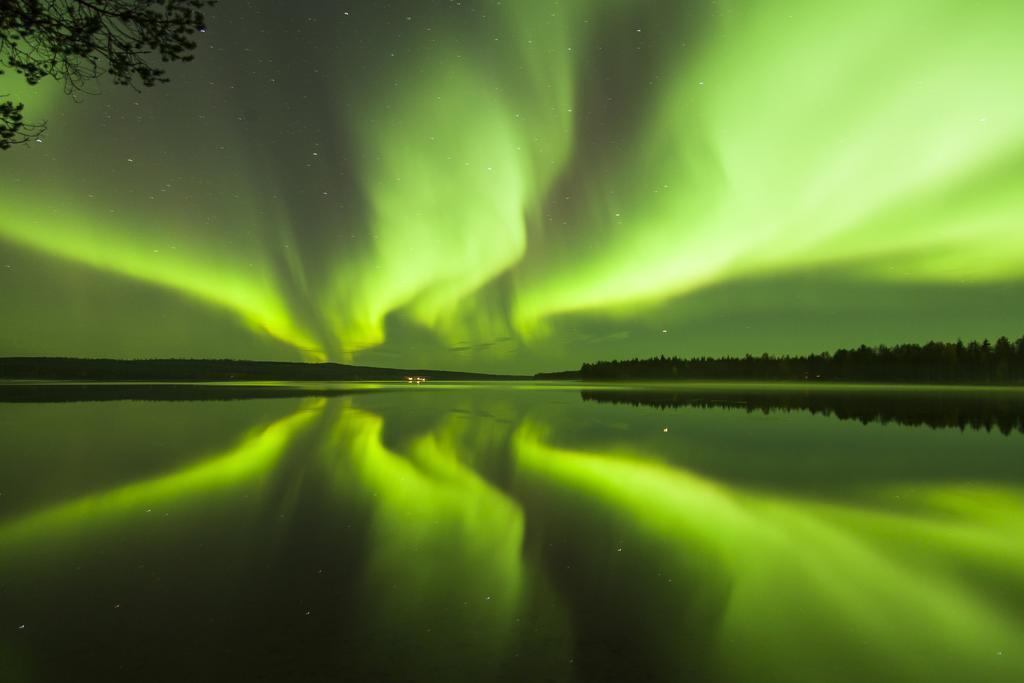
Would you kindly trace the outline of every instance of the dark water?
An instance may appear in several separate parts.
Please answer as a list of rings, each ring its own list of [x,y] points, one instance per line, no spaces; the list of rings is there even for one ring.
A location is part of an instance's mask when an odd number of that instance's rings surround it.
[[[1024,662],[1024,390],[945,390],[763,386],[600,387],[507,385],[96,387],[5,385],[0,393],[0,681],[807,681],[1023,681]]]

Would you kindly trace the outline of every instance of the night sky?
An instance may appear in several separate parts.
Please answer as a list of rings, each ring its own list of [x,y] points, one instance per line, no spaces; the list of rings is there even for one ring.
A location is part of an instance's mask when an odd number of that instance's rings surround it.
[[[138,93],[106,83],[77,103],[49,83],[30,89],[5,76],[0,89],[26,101],[26,117],[50,121],[43,140],[0,154],[0,354],[334,360],[375,365],[528,372],[578,367],[581,361],[662,354],[800,353],[857,345],[1024,334],[1024,55],[1024,4],[1018,0],[718,0],[462,0],[247,2],[223,0],[210,13],[194,62],[170,67],[171,83]]]

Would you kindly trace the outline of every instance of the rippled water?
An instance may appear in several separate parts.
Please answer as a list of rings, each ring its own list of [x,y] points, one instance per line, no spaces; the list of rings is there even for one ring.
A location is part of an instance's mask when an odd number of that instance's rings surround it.
[[[0,391],[0,681],[330,681],[357,680],[487,681],[1022,681],[1024,670],[1024,391],[729,385],[579,387],[575,385],[355,385],[35,387],[21,384]]]

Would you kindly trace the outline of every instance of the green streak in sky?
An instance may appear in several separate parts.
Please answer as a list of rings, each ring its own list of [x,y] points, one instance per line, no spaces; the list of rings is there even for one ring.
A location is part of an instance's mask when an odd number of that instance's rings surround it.
[[[291,315],[271,270],[266,267],[265,249],[258,241],[235,245],[223,244],[223,251],[211,247],[210,241],[183,240],[172,220],[137,217],[139,229],[112,230],[98,219],[73,219],[70,215],[87,216],[88,212],[55,209],[42,216],[32,210],[0,218],[0,234],[16,243],[107,272],[168,288],[241,317],[255,333],[265,334],[291,345],[312,360],[323,359],[322,345],[314,340]],[[0,201],[8,200],[4,192],[0,189]],[[33,206],[45,205],[46,201],[40,198]],[[222,254],[233,252],[229,259]]]
[[[561,358],[578,352],[563,330],[591,325],[607,335],[647,327],[668,308],[682,310],[707,289],[750,281],[765,282],[765,296],[784,296],[771,283],[809,272],[827,272],[846,282],[894,291],[909,285],[962,287],[1020,282],[1024,266],[1024,100],[1018,86],[1024,63],[1024,6],[1016,0],[992,0],[981,5],[950,1],[728,0],[708,5],[524,0],[494,5],[470,3],[374,27],[373,40],[353,33],[356,20],[373,23],[374,13],[339,17],[332,30],[343,58],[317,52],[317,95],[305,115],[333,127],[310,141],[268,125],[281,140],[265,140],[229,76],[201,75],[173,100],[189,117],[168,140],[156,124],[119,123],[143,150],[137,155],[116,140],[60,139],[71,117],[53,118],[54,141],[6,154],[0,180],[0,239],[95,270],[148,283],[245,321],[253,334],[280,340],[308,359],[353,359],[384,345],[399,357],[420,354],[437,365],[502,362],[515,350]],[[192,134],[207,118],[188,101],[203,82],[232,82],[225,104],[199,138]],[[852,306],[811,291],[809,307],[841,315]],[[38,97],[38,111],[63,115],[67,106],[47,92]],[[210,75],[225,66],[210,52]],[[139,103],[125,99],[116,106],[132,111]],[[742,307],[725,301],[723,315]],[[9,322],[31,329],[29,318]]]
[[[361,259],[341,265],[326,309],[335,312],[335,327],[347,350],[357,350],[381,343],[385,338],[384,318],[398,309],[451,343],[466,339],[490,339],[510,334],[504,309],[489,297],[489,284],[527,257],[529,218],[539,213],[545,194],[568,160],[573,138],[573,9],[551,13],[547,3],[528,0],[498,11],[498,20],[507,24],[500,49],[480,48],[480,54],[443,48],[444,38],[429,53],[429,63],[416,67],[406,63],[384,77],[395,84],[363,105],[355,123],[364,161],[360,174],[370,208],[371,244]]]
[[[597,227],[601,237],[573,246],[584,254],[570,262],[559,253],[524,288],[518,307],[524,324],[561,312],[654,301],[733,278],[798,270],[814,264],[859,263],[866,277],[923,281],[981,281],[1017,277],[1024,262],[1024,233],[1019,228],[1024,205],[1020,159],[1024,151],[1024,102],[1007,82],[1013,64],[1024,64],[1024,47],[1014,31],[1023,16],[1019,2],[993,2],[981,8],[956,3],[798,2],[726,3],[698,56],[682,56],[667,69],[666,83],[633,152],[601,174],[579,220]]]

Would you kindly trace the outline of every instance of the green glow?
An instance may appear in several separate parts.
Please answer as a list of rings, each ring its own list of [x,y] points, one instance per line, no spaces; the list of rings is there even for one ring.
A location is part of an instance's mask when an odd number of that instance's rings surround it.
[[[75,263],[98,279],[111,274],[158,287],[196,306],[245,321],[253,336],[280,340],[294,356],[383,362],[405,357],[448,367],[530,369],[580,358],[579,338],[598,340],[592,354],[621,353],[609,336],[667,327],[700,309],[766,319],[778,336],[788,329],[759,297],[779,302],[789,295],[779,281],[815,272],[833,278],[804,296],[815,318],[847,314],[873,325],[856,306],[871,289],[898,309],[880,336],[913,336],[923,323],[963,336],[992,334],[943,324],[914,304],[954,286],[965,294],[958,311],[976,310],[990,285],[1022,285],[1024,104],[1016,81],[1024,60],[1019,34],[1024,8],[1017,0],[992,0],[980,8],[951,0],[853,3],[806,0],[713,3],[522,2],[436,8],[396,22],[367,10],[330,18],[318,45],[335,44],[337,54],[317,52],[314,82],[303,60],[281,60],[284,73],[301,76],[303,99],[281,110],[263,94],[264,78],[240,82],[230,59],[213,50],[181,77],[181,90],[144,98],[118,92],[74,106],[41,91],[34,105],[51,119],[52,137],[0,159],[0,238],[30,251]],[[751,282],[759,294],[707,304],[708,290]],[[1020,315],[987,316],[993,331],[1014,336]],[[20,308],[11,323],[31,336],[40,324]],[[729,340],[726,331],[701,332],[711,347]],[[239,341],[209,335],[228,357]],[[828,344],[872,341],[840,338],[836,331]],[[271,42],[252,48],[271,59]]]
[[[575,0],[554,14],[547,3],[528,0],[507,8],[496,8],[497,19],[508,27],[502,38],[509,46],[481,56],[441,47],[429,49],[429,63],[405,74],[404,66],[386,75],[395,85],[364,105],[355,125],[365,161],[360,173],[371,212],[372,246],[355,264],[342,263],[327,309],[336,312],[338,335],[349,349],[358,350],[384,341],[384,316],[399,309],[450,343],[465,339],[488,340],[510,334],[506,313],[489,297],[488,285],[528,256],[528,220],[539,214],[545,194],[568,160],[573,141],[573,45],[581,41]]]
[[[573,268],[556,259],[523,294],[520,311],[525,322],[553,313],[657,299],[731,278],[797,269],[814,264],[864,261],[865,275],[902,279],[952,281],[1015,278],[1022,266],[1020,165],[1007,166],[1024,149],[1023,102],[1006,83],[1007,65],[1024,63],[1024,50],[1012,27],[1022,18],[1019,2],[987,3],[982,11],[955,2],[846,4],[796,1],[781,10],[776,2],[725,8],[701,56],[680,59],[671,87],[666,88],[633,157],[597,186],[604,203],[582,213],[581,219],[614,226],[589,243],[588,257]]]
[[[247,258],[264,265],[263,246],[251,242],[241,248],[249,253],[236,260],[224,262],[206,241],[202,244],[179,240],[178,228],[171,221],[136,218],[138,228],[125,232],[110,230],[97,220],[72,219],[63,212],[54,210],[43,216],[30,212],[25,215],[7,215],[0,222],[0,233],[17,243],[95,268],[170,288],[208,303],[222,307],[246,320],[255,332],[264,333],[291,344],[313,360],[323,358],[321,346],[310,338],[291,317],[274,280],[264,269],[247,267]],[[0,201],[14,201],[0,192]],[[88,215],[87,211],[73,211],[74,215]],[[44,205],[42,198],[35,205]]]
[[[938,651],[950,662],[942,680],[958,680],[981,671],[1009,672],[1015,664],[997,659],[1018,632],[1011,616],[960,572],[974,560],[978,567],[1004,567],[1004,585],[1020,585],[1023,555],[1019,546],[1021,491],[964,486],[922,494],[918,486],[903,492],[929,505],[915,515],[877,510],[867,506],[817,502],[729,488],[652,460],[652,455],[634,451],[575,451],[545,445],[544,429],[525,423],[515,438],[520,485],[528,490],[553,488],[564,506],[587,499],[628,529],[627,546],[655,545],[658,574],[675,580],[660,593],[661,598],[677,602],[681,614],[693,603],[694,584],[713,592],[697,602],[707,610],[695,616],[706,625],[719,623],[715,638],[717,666],[733,680],[749,680],[764,671],[786,671],[788,680],[859,680],[876,675],[908,677],[929,669]],[[715,598],[714,587],[726,582],[728,599]],[[822,634],[821,623],[842,623],[842,628]],[[955,511],[957,523],[945,517]]]
[[[509,114],[514,108],[492,92],[488,82],[453,59],[419,85],[400,95],[401,104],[386,122],[379,121],[364,135],[372,159],[366,180],[373,210],[374,251],[364,267],[354,274],[343,270],[338,288],[339,334],[354,350],[382,342],[384,337],[383,316],[406,305],[423,325],[438,327],[457,317],[456,304],[521,259],[527,247],[523,208],[536,200],[537,190],[529,185],[539,170],[525,147],[528,127]],[[508,334],[508,330],[487,330],[487,317],[480,316],[481,331],[460,330],[455,338]],[[452,110],[469,91],[481,93],[464,117],[452,116]],[[569,138],[564,129],[547,136],[556,156],[561,141]],[[407,111],[417,111],[417,126],[408,126],[404,119]],[[552,125],[568,126],[557,118]],[[345,282],[354,276],[355,284]]]
[[[463,665],[471,672],[475,662],[483,661],[489,670],[504,654],[514,633],[524,582],[522,556],[524,517],[517,504],[485,482],[460,460],[465,454],[457,420],[449,420],[415,439],[399,454],[382,444],[383,417],[348,406],[344,407],[324,448],[326,471],[332,471],[338,501],[360,500],[370,508],[368,551],[359,592],[368,631],[385,635],[368,645],[383,662],[397,649],[432,653],[440,661],[450,659],[448,648],[453,640],[471,639]],[[385,669],[422,668],[426,664],[397,661]]]
[[[126,520],[152,513],[159,516],[168,509],[183,503],[187,506],[203,496],[220,493],[229,488],[240,487],[249,492],[262,474],[266,474],[296,436],[306,429],[323,404],[321,399],[294,414],[251,432],[236,446],[225,452],[216,454],[191,467],[149,480],[138,481],[118,488],[78,498],[7,521],[0,525],[0,549],[12,553],[17,544],[35,544],[42,537],[48,538],[50,544],[66,544],[70,541],[80,540],[84,529],[96,530],[124,524]]]
[[[288,405],[295,411],[276,421],[261,400],[231,404],[261,426],[222,451],[240,418],[216,420],[217,403],[193,448],[217,451],[169,473],[83,496],[80,488],[56,505],[47,501],[0,524],[0,582],[26,581],[31,590],[7,599],[31,628],[51,628],[42,617],[73,594],[89,617],[130,596],[137,607],[181,598],[191,628],[223,628],[207,618],[207,597],[228,593],[218,614],[235,620],[251,603],[260,616],[253,629],[288,652],[305,652],[352,676],[364,665],[386,679],[456,669],[469,680],[491,680],[517,664],[562,680],[583,680],[605,661],[642,662],[673,680],[695,670],[716,681],[758,681],[767,671],[792,681],[969,680],[1017,681],[1024,666],[1018,605],[1024,593],[1024,526],[1017,435],[862,424],[807,414],[685,409],[677,412],[579,401],[578,389],[467,385],[402,387]],[[0,454],[57,451],[51,462],[65,463],[83,455],[74,444],[111,426],[82,404],[21,406],[11,419],[38,425],[59,417],[75,438],[53,442],[37,429],[0,431]],[[146,472],[181,461],[180,447],[154,449],[134,423],[122,436],[153,460]],[[150,425],[175,414],[166,404],[112,405],[106,414],[127,420],[148,412]],[[319,633],[311,651],[301,625],[292,640],[281,636],[280,623],[308,624]],[[8,468],[7,490],[35,477],[37,469]],[[97,470],[120,470],[123,458],[86,458]],[[96,600],[80,589],[99,583]],[[212,549],[210,539],[231,540]]]

